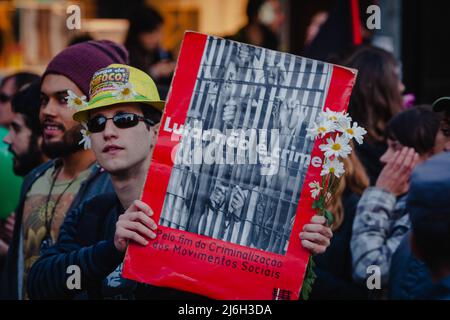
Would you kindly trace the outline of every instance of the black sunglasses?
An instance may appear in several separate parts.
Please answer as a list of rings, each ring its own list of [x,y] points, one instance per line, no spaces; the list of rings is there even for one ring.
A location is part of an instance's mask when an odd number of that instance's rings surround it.
[[[111,119],[116,127],[121,129],[130,128],[135,126],[140,122],[138,121],[143,121],[149,125],[153,127],[156,123],[154,121],[132,113],[120,113],[110,118],[100,115],[95,117],[91,119],[87,122],[87,126],[88,130],[92,133],[97,133],[102,132],[105,128],[107,120]]]
[[[4,93],[0,93],[0,102],[5,103],[11,100],[12,97]]]

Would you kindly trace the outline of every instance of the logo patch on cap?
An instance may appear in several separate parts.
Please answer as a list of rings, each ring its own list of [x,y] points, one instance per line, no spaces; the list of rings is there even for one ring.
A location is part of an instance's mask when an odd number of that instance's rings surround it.
[[[130,74],[129,69],[120,67],[116,68],[109,68],[100,70],[94,74],[91,82],[90,89],[90,96],[96,96],[100,93],[107,91],[111,91],[115,90],[118,86],[122,86],[128,83]]]

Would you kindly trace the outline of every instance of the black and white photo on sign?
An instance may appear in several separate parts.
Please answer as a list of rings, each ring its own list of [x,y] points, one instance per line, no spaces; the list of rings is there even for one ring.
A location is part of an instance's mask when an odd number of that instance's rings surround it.
[[[167,127],[178,128],[177,133],[181,135],[160,220],[160,225],[195,233],[237,244],[280,254],[286,253],[300,194],[309,164],[313,143],[306,139],[306,129],[310,127],[323,107],[331,76],[332,68],[329,64],[209,36],[203,56],[185,124],[170,123]]]

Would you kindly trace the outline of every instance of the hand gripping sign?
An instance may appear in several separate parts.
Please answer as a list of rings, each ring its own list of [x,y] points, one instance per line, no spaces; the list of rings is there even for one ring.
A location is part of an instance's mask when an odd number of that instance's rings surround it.
[[[158,286],[170,287],[218,299],[298,299],[308,260],[310,255],[301,245],[298,233],[314,214],[312,197],[308,185],[315,181],[319,181],[324,159],[318,143],[306,138],[307,131],[326,108],[335,111],[346,111],[357,71],[338,66],[197,33],[186,32],[161,125],[142,199],[153,208],[155,221],[159,221],[158,237],[145,247],[130,244],[126,255],[123,277]]]

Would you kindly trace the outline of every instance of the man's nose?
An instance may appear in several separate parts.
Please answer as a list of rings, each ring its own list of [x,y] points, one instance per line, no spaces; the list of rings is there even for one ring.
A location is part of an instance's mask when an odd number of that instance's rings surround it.
[[[387,164],[389,160],[391,157],[390,153],[392,153],[388,150],[379,158],[381,159],[379,159],[381,163],[386,164]]]
[[[12,143],[11,134],[10,130],[9,133],[4,137],[3,142],[8,145],[11,145]]]
[[[57,112],[57,111],[59,107],[55,101],[50,100],[47,104],[41,107],[41,113],[45,115],[52,116],[56,116]]]
[[[104,127],[103,135],[105,139],[108,139],[112,137],[117,137],[117,128],[113,122],[113,120],[112,119],[108,119],[105,124],[105,129]]]

